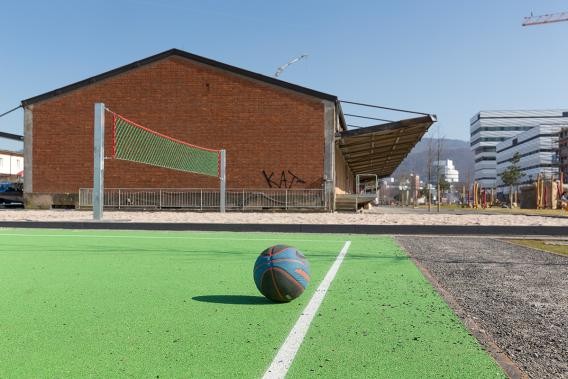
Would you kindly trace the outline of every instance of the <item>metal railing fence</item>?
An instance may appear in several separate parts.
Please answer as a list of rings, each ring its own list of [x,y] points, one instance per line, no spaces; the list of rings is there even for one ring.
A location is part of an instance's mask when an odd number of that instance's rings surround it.
[[[178,209],[211,210],[220,209],[220,189],[158,189],[136,188],[109,188],[104,190],[104,197],[103,204],[105,208],[124,209]],[[233,210],[251,210],[274,209],[286,210],[297,209],[325,209],[324,193],[323,189],[226,189],[226,209]],[[80,188],[78,208],[92,208],[93,188]]]

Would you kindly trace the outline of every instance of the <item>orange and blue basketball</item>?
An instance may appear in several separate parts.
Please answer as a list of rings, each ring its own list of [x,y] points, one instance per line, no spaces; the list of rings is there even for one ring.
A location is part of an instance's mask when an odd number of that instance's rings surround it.
[[[278,302],[288,302],[300,296],[308,286],[310,279],[310,269],[308,261],[300,251],[293,247],[285,245],[275,245],[264,250],[257,259],[254,267],[253,274],[255,283],[258,289],[264,296],[273,301]]]

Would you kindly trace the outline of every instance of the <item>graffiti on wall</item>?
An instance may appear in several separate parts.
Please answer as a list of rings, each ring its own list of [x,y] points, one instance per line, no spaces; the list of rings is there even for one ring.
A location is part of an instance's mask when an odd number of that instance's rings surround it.
[[[269,175],[264,169],[262,172],[267,183],[270,188],[283,188],[290,189],[295,183],[302,184],[306,182],[289,170],[285,171],[282,171],[279,177],[272,171]]]

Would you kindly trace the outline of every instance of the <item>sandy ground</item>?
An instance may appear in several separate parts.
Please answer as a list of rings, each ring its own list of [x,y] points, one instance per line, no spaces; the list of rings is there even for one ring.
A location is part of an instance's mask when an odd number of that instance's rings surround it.
[[[104,211],[104,221],[129,222],[201,223],[249,223],[272,224],[344,224],[367,225],[501,225],[534,226],[568,226],[568,218],[519,215],[510,215],[435,213],[428,213],[398,208],[377,208],[363,213],[246,213],[231,212],[223,214],[212,212],[205,213],[184,211],[169,212],[165,211]],[[66,210],[42,210],[0,209],[0,221],[92,221],[92,211]]]

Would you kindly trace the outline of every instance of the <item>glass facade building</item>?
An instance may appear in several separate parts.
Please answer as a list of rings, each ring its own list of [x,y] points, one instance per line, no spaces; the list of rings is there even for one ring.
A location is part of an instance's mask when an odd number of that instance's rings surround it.
[[[482,187],[491,188],[498,186],[497,163],[497,145],[520,134],[528,131],[537,126],[544,125],[566,125],[568,122],[568,109],[562,110],[530,110],[508,111],[481,111],[471,118],[470,123],[470,144],[475,160],[475,180],[479,182]]]
[[[498,144],[496,148],[497,158],[497,186],[498,192],[509,193],[509,187],[503,183],[499,175],[505,171],[511,164],[514,156],[517,152],[520,159],[518,165],[523,175],[518,184],[524,184],[533,183],[539,174],[547,179],[554,179],[558,178],[559,170],[559,135],[563,126],[568,126],[568,119],[565,124],[540,125]]]

